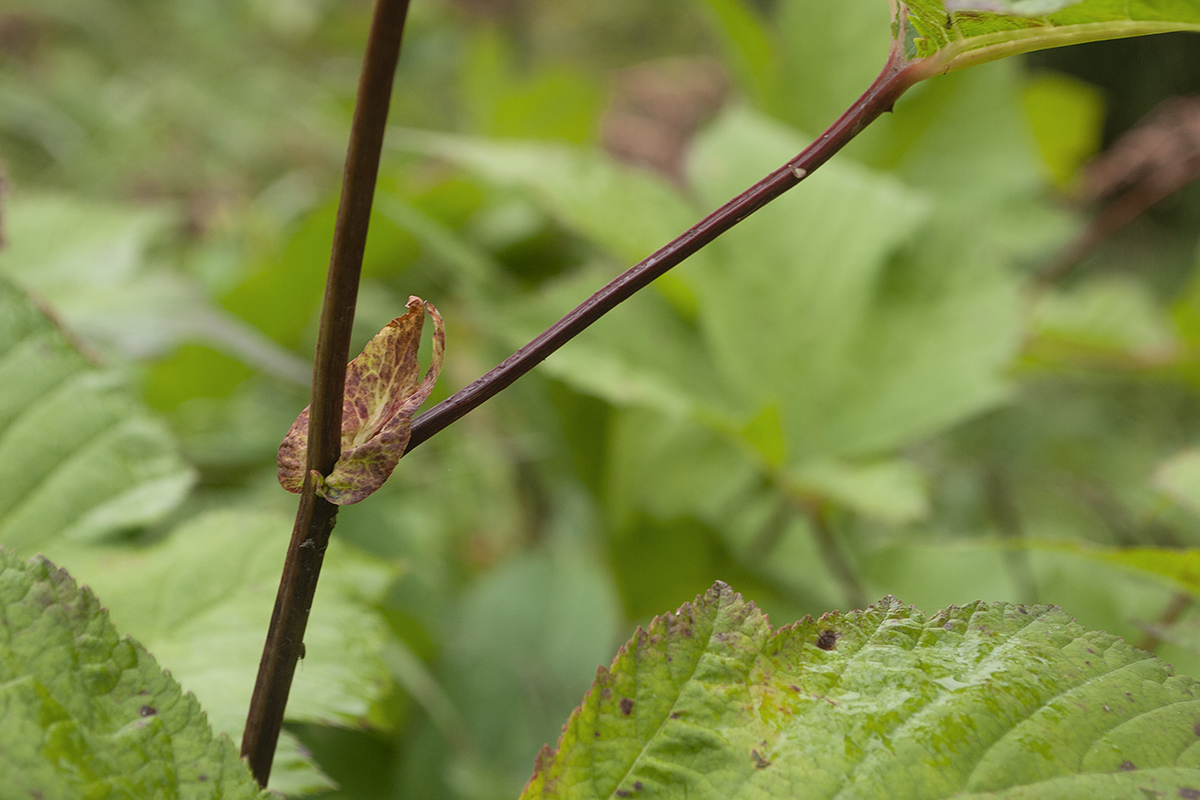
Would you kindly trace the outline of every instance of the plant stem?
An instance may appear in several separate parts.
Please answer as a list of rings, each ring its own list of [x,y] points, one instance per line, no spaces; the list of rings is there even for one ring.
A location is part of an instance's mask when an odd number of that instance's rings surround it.
[[[1021,516],[1008,479],[1000,465],[992,464],[984,467],[983,480],[989,510],[1002,538],[1011,545],[1004,555],[1010,578],[1017,590],[1019,601],[1024,604],[1038,603],[1038,588],[1036,574],[1031,561]]]
[[[340,455],[345,375],[363,255],[392,88],[409,0],[377,0],[373,13],[350,136],[314,364],[307,459],[307,469],[329,475]],[[336,506],[315,495],[312,481],[306,477],[244,732],[241,751],[260,787],[267,784],[289,694],[326,547],[336,519]]]
[[[830,511],[828,505],[819,498],[796,497],[796,504],[808,519],[823,562],[826,568],[840,587],[850,608],[855,609],[865,609],[868,603],[865,591],[852,565],[838,546],[829,518]]]
[[[864,94],[831,126],[805,150],[605,286],[491,371],[415,419],[406,453],[503,390],[626,299],[779,196],[788,191],[831,158],[868,125],[891,107],[907,89],[925,76],[922,64],[907,65],[895,46],[883,70]]]
[[[1176,592],[1166,608],[1152,626],[1144,626],[1142,637],[1135,646],[1140,649],[1153,653],[1163,641],[1159,632],[1170,629],[1190,606],[1192,601],[1190,594],[1186,592]]]

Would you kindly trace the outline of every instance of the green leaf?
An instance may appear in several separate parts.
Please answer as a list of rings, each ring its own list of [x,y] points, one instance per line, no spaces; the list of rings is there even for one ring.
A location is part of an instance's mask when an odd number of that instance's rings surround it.
[[[1042,550],[1065,552],[1075,556],[1140,574],[1176,589],[1200,596],[1200,549],[1190,548],[1175,549],[1156,547],[1105,547],[1082,542],[1052,542],[1038,541],[1029,543],[1031,547]]]
[[[5,247],[0,250],[0,271],[40,298],[47,300],[68,327],[89,339],[136,358],[155,357],[185,343],[199,343],[276,376],[306,386],[311,372],[309,366],[244,322],[215,307],[197,280],[171,268],[155,247],[167,239],[173,220],[166,206],[144,208],[83,201],[63,195],[18,195],[5,210]]]
[[[215,737],[197,700],[183,691],[138,642],[119,634],[94,594],[40,556],[26,563],[11,552],[0,548],[0,719],[0,772],[4,797],[71,798],[94,797],[164,798],[253,798],[263,796],[228,737]]]
[[[1081,80],[1059,73],[1046,73],[1034,77],[1025,88],[1023,100],[1049,175],[1060,189],[1069,187],[1083,164],[1099,152],[1103,143],[1104,97],[1100,89]]]
[[[1157,489],[1194,514],[1200,515],[1200,450],[1188,449],[1173,456],[1160,465],[1153,476],[1153,483]]]
[[[711,585],[714,580],[735,578],[740,585],[753,586],[756,597],[774,611],[795,616],[806,611],[834,607],[845,597],[827,570],[817,567],[822,557],[805,515],[795,512],[785,476],[779,470],[764,471],[762,456],[745,443],[685,416],[670,416],[639,407],[620,411],[613,419],[606,472],[610,477],[607,488],[608,513],[613,529],[609,539],[627,611],[632,618],[646,617]]]
[[[854,163],[832,161],[806,181],[804,187],[756,213],[710,246],[711,259],[685,267],[700,304],[699,321],[719,371],[753,409],[778,405],[790,466],[837,457],[870,455],[912,441],[997,403],[1006,393],[1001,371],[1017,346],[1019,310],[1014,280],[979,239],[975,220],[959,220],[952,209],[940,209],[936,219],[930,196]],[[769,170],[783,154],[797,152],[803,143],[792,131],[739,110],[722,117],[697,143],[690,172],[704,204],[722,201]]]
[[[52,321],[9,283],[0,281],[0,543],[27,552],[60,538],[74,541],[97,540],[120,530],[154,522],[178,504],[194,482],[193,472],[183,463],[167,430],[133,399],[121,374],[92,365]]]
[[[909,61],[925,60],[924,71],[929,74],[959,69],[1012,55],[1072,44],[1174,31],[1200,31],[1200,6],[1190,0],[912,0],[908,3],[892,0],[893,7],[903,18],[903,55]]]
[[[318,494],[334,504],[345,505],[357,503],[376,491],[389,477],[402,456],[410,438],[413,416],[432,391],[442,365],[445,342],[444,325],[434,306],[416,297],[409,297],[407,314],[393,320],[367,344],[362,353],[348,364],[343,407],[341,455],[328,477],[312,471]],[[295,421],[280,447],[278,455],[278,474],[281,485],[290,492],[299,493],[303,485],[306,467],[309,413],[307,407]],[[432,358],[424,379],[420,379],[420,368],[417,356],[426,309],[434,322]]]
[[[201,700],[215,730],[240,738],[275,597],[291,525],[284,515],[239,511],[208,513],[175,530],[165,541],[147,548],[71,548],[55,555],[61,560],[71,558],[73,572],[100,595],[120,627],[138,638],[188,691]],[[374,708],[392,684],[381,652],[389,632],[374,607],[397,572],[394,568],[334,542],[326,556],[319,590],[305,634],[306,656],[298,667],[287,711],[287,720],[347,726],[378,724]],[[277,769],[284,757],[291,758],[290,770],[273,770],[271,788],[291,793],[329,785],[291,746],[277,757]]]
[[[870,85],[887,55],[890,41],[888,4],[874,0],[841,0],[838,4],[792,0],[776,4],[774,31],[779,41],[784,90],[777,106],[763,109],[806,132],[814,134],[825,129]]]
[[[722,377],[713,373],[711,358],[692,325],[662,292],[642,291],[626,301],[607,318],[578,335],[569,345],[550,356],[544,368],[576,387],[621,406],[640,405],[676,412],[688,412],[700,407],[716,409],[723,415],[735,415],[738,410]],[[547,285],[541,293],[488,315],[489,328],[504,332],[514,348],[521,346],[558,319],[562,314],[613,276],[611,266],[599,264]],[[654,341],[654,348],[646,347],[646,341]]]
[[[761,106],[772,107],[777,106],[781,90],[779,49],[759,14],[743,0],[702,0],[699,11],[712,21],[710,26],[726,54],[725,60],[743,87],[747,89]]]
[[[778,407],[786,460],[793,465],[828,457],[870,455],[929,433],[996,403],[1006,391],[999,373],[1017,348],[1019,314],[1015,284],[978,233],[988,224],[952,208],[935,211],[931,196],[856,164],[834,161],[806,182],[805,188],[763,209],[684,264],[666,294],[671,306],[646,292],[548,360],[546,367],[578,387],[622,405],[640,403],[674,414],[686,412],[739,432],[765,408]],[[668,186],[593,155],[538,145],[498,145],[457,138],[424,139],[425,147],[495,179],[526,187],[553,215],[625,260],[639,258],[684,228],[697,211]],[[805,144],[796,133],[740,109],[724,116],[698,140],[690,171],[702,207],[709,208],[737,193]],[[599,276],[580,273],[495,325],[523,342],[593,290]],[[700,326],[683,317],[682,294],[689,297]]]
[[[624,263],[635,263],[695,223],[696,211],[668,182],[647,172],[615,164],[610,158],[585,150],[541,143],[499,142],[455,136],[422,134],[408,131],[400,139],[400,145],[452,161],[495,182],[523,187],[530,191],[548,211],[568,227],[602,245]],[[692,257],[689,264],[708,258],[703,250]]]
[[[1035,357],[1071,360],[1103,358],[1130,364],[1157,364],[1171,361],[1182,355],[1183,348],[1171,329],[1169,321],[1144,283],[1119,276],[1092,279],[1066,290],[1050,290],[1038,298],[1032,316],[1034,338],[1028,347]]]
[[[594,686],[564,728],[557,750],[543,749],[522,798],[763,798],[785,796],[828,798],[1086,798],[1120,800],[1136,796],[1189,796],[1200,790],[1200,758],[1194,745],[1200,695],[1193,680],[1172,675],[1170,666],[1108,634],[1086,632],[1055,607],[976,603],[926,616],[890,597],[864,611],[810,618],[773,631],[762,612],[720,582],[705,595],[639,630],[607,669],[600,668]]]
[[[912,522],[927,517],[930,510],[926,480],[917,466],[908,460],[895,459],[861,464],[834,462],[808,464],[788,476],[793,488],[839,502],[870,517],[897,524]]]
[[[445,686],[461,709],[469,710],[468,726],[484,758],[504,781],[508,797],[514,796],[527,776],[528,755],[555,733],[588,684],[597,663],[607,659],[621,632],[618,600],[610,579],[598,562],[579,551],[560,547],[560,552],[515,558],[477,583],[463,596],[461,608],[447,637],[443,657]]]
[[[488,136],[500,138],[520,138],[531,137],[581,142],[593,138],[603,101],[603,91],[593,75],[562,67],[543,66],[535,72],[522,68],[524,56],[495,29],[479,28],[473,34],[462,58],[462,97],[471,121],[470,129]]]

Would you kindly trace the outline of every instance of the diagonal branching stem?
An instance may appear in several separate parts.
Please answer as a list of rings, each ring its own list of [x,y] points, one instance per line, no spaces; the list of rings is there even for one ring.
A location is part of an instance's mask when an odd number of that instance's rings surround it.
[[[409,0],[377,0],[354,116],[315,358],[307,467],[329,475],[340,455],[344,381],[360,271],[392,84]],[[811,174],[896,102],[907,89],[926,75],[905,62],[894,48],[883,71],[857,102],[808,148],[613,281],[491,371],[415,420],[407,449],[412,449],[503,390],[613,308]],[[323,558],[338,508],[317,496],[310,480],[305,481],[243,738],[242,753],[260,786],[267,782]]]
[[[316,350],[311,398],[307,468],[328,476],[340,455],[345,375],[363,255],[389,105],[409,0],[377,0],[372,19],[353,119]],[[323,559],[338,507],[317,496],[311,480],[306,477],[244,732],[241,751],[260,787],[267,783]]]
[[[827,161],[881,114],[889,110],[905,91],[927,75],[927,65],[907,64],[895,46],[884,69],[863,95],[809,147],[638,264],[630,268],[492,370],[415,419],[407,449],[411,450],[500,392],[615,307],[771,201],[792,188]]]

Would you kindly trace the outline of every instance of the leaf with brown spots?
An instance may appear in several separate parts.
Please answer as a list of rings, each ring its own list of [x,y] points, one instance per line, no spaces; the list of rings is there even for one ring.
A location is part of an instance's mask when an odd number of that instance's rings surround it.
[[[760,610],[722,583],[704,595],[637,631],[569,719],[556,748],[542,750],[522,800],[606,800],[644,796],[664,800],[773,800],[777,798],[879,800],[1123,800],[1136,797],[1200,797],[1200,752],[1195,745],[1200,717],[1200,684],[1173,674],[1169,665],[1105,633],[1086,632],[1056,607],[977,602],[928,616],[889,597],[863,611],[830,614],[773,630]]]
[[[192,800],[266,800],[274,796],[260,791],[229,737],[215,735],[197,699],[180,686],[137,641],[119,633],[97,595],[41,556],[26,559],[0,547],[0,798],[188,798]]]
[[[413,416],[432,391],[442,366],[445,342],[443,321],[433,305],[414,296],[409,299],[406,314],[393,320],[367,344],[362,353],[348,364],[343,409],[341,455],[330,475],[323,477],[314,471],[312,475],[319,495],[338,506],[358,503],[377,490],[391,474],[408,444]],[[301,492],[306,467],[309,412],[307,407],[296,419],[280,447],[277,458],[279,481],[284,488],[293,493]],[[434,324],[432,358],[424,379],[420,378],[418,351],[426,310]]]

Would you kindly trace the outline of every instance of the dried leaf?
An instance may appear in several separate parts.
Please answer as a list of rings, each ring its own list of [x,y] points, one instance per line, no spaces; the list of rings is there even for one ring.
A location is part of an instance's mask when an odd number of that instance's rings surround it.
[[[413,416],[432,391],[441,369],[445,342],[443,321],[434,306],[414,296],[409,298],[407,314],[393,320],[367,344],[362,353],[348,364],[343,409],[341,455],[330,475],[323,477],[314,470],[312,474],[319,495],[338,506],[358,503],[377,490],[391,474],[409,441]],[[280,447],[277,459],[280,484],[290,492],[300,493],[306,468],[309,411],[307,407],[297,418]],[[433,352],[429,369],[421,380],[417,356],[426,309],[434,323]]]

